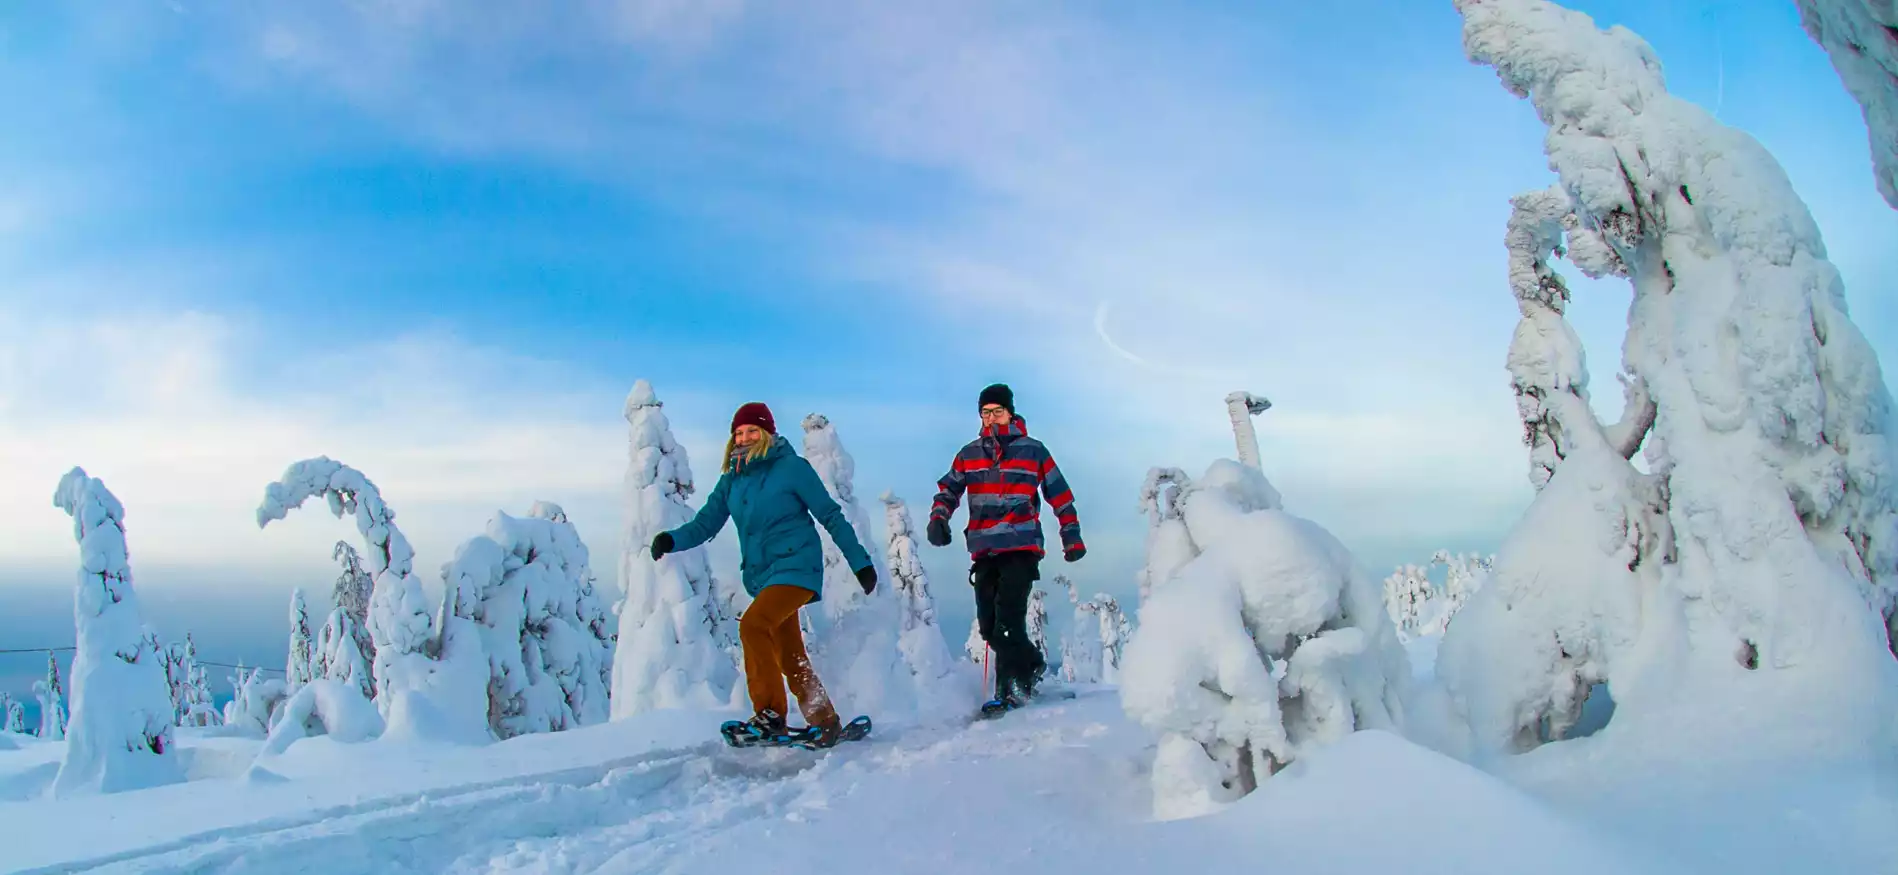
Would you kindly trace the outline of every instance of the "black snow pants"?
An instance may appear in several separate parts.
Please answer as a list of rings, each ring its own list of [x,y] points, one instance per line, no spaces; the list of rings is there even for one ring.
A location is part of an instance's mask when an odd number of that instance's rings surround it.
[[[1029,638],[1026,626],[1026,613],[1034,581],[1039,579],[1039,557],[1025,550],[987,555],[975,560],[971,569],[971,583],[974,587],[979,632],[995,654],[995,694],[998,698],[1011,692],[1022,697],[1030,693],[1046,668],[1045,657]]]

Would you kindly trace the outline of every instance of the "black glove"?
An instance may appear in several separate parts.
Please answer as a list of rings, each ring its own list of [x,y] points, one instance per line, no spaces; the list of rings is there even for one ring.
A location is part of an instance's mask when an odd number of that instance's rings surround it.
[[[662,556],[673,551],[675,541],[669,532],[661,532],[654,539],[650,548],[651,558],[656,561]]]
[[[867,566],[855,572],[856,577],[865,594],[868,595],[874,591],[877,581],[877,574],[874,566]]]
[[[1084,557],[1086,553],[1085,547],[1081,545],[1075,545],[1068,548],[1064,553],[1064,557],[1065,561],[1072,563]]]
[[[940,518],[932,518],[926,528],[926,535],[929,543],[938,547],[948,546],[951,542],[951,536],[947,521]]]

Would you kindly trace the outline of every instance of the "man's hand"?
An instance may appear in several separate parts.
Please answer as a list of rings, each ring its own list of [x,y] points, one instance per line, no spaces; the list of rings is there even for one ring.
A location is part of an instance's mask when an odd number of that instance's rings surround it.
[[[926,535],[929,543],[938,547],[947,547],[951,542],[951,537],[947,520],[939,518],[932,518],[926,528]]]
[[[1064,557],[1065,561],[1072,563],[1084,557],[1086,553],[1085,547],[1081,545],[1075,545],[1068,548],[1064,553]]]

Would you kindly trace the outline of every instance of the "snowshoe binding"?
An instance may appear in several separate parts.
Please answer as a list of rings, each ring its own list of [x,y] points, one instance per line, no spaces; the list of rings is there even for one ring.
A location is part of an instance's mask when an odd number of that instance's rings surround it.
[[[861,740],[869,734],[872,728],[872,720],[867,716],[859,716],[836,730],[810,726],[791,728],[784,724],[782,718],[766,711],[747,721],[728,721],[722,724],[720,732],[728,745],[734,747],[796,747],[812,750],[826,749],[845,741]]]

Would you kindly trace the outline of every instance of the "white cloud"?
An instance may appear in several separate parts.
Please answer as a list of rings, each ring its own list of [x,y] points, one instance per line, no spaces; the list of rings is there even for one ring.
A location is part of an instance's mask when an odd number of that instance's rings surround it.
[[[128,529],[135,558],[165,564],[328,563],[328,543],[356,535],[318,504],[261,533],[252,516],[266,485],[297,459],[326,454],[360,468],[380,486],[416,546],[425,571],[448,559],[454,544],[478,532],[496,508],[522,513],[535,498],[566,503],[598,552],[616,540],[618,483],[624,468],[623,390],[554,365],[425,333],[350,341],[324,349],[310,338],[269,338],[257,326],[202,313],[129,313],[97,319],[20,317],[0,318],[0,348],[8,351],[0,372],[0,524],[7,532],[0,560],[35,563],[72,557],[70,522],[51,505],[51,491],[62,472],[77,464],[104,480],[128,506]],[[595,571],[610,581],[613,567],[608,555]],[[704,436],[688,430],[687,439],[704,445]]]

